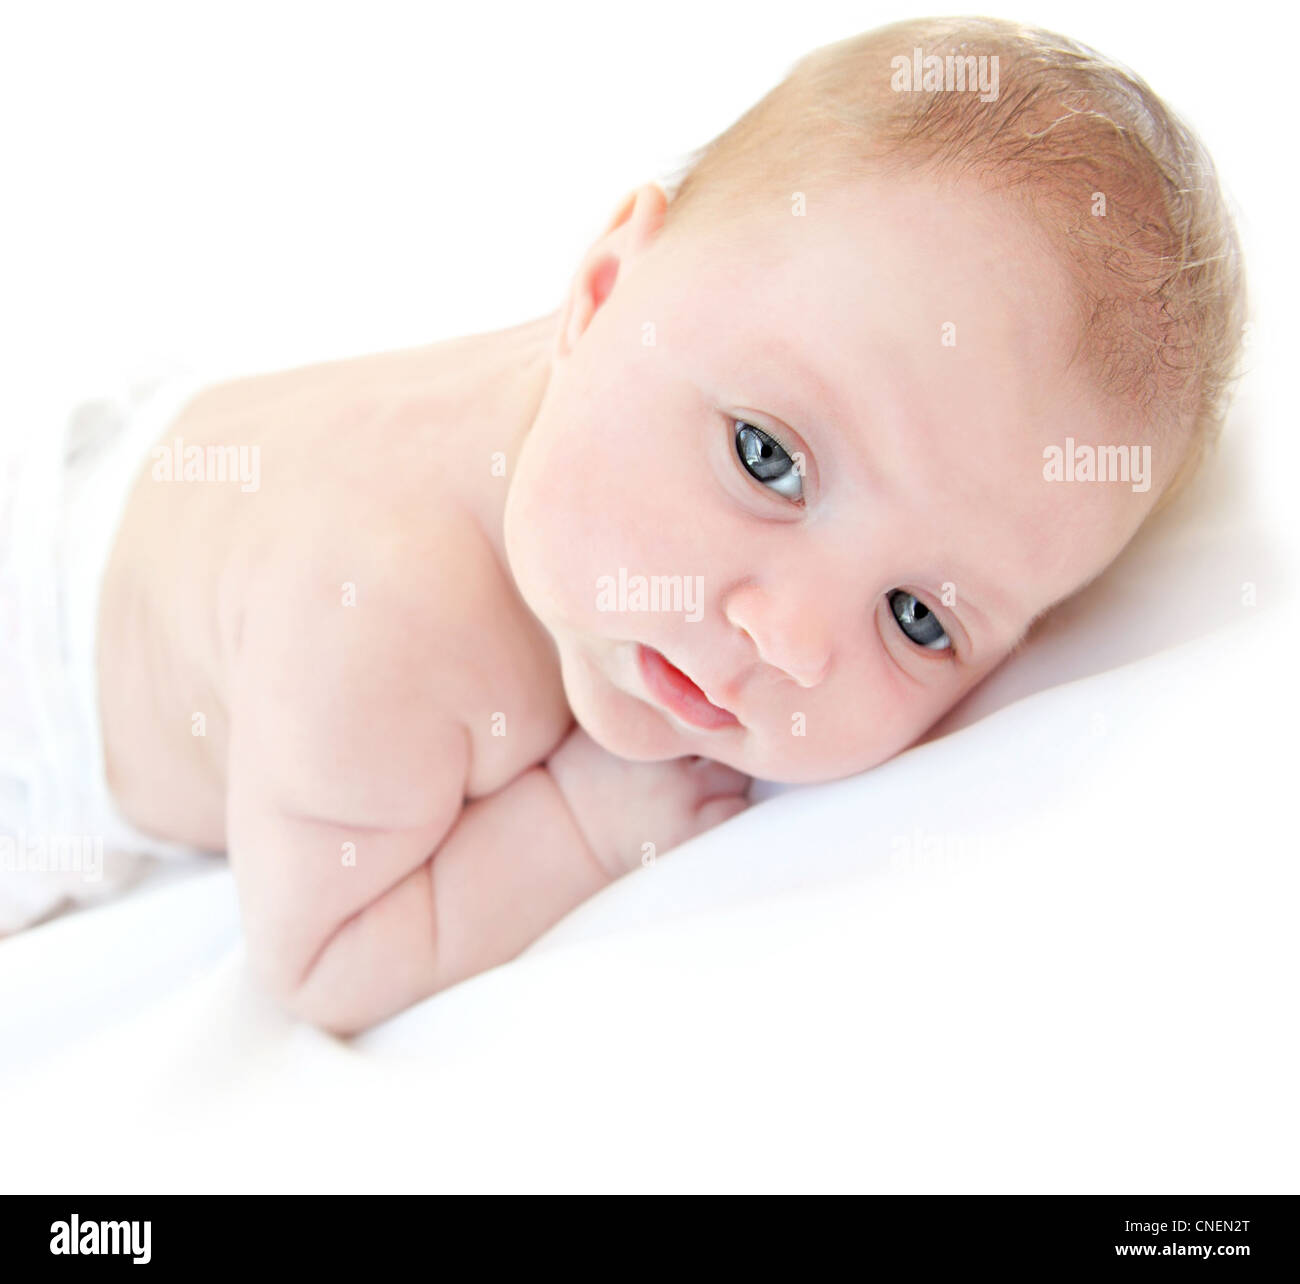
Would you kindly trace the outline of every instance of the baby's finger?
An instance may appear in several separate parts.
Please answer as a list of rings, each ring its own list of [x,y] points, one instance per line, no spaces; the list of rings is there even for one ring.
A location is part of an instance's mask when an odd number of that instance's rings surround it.
[[[748,809],[751,804],[746,797],[731,796],[715,798],[703,804],[697,811],[697,817],[702,831],[716,826]]]

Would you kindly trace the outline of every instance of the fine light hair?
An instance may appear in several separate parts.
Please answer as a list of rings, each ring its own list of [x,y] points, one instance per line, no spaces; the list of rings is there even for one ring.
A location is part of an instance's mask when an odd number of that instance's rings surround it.
[[[1191,130],[1130,70],[1071,38],[998,18],[951,17],[908,20],[819,48],[797,62],[786,78],[717,138],[696,150],[664,185],[669,197],[666,226],[740,214],[756,200],[778,195],[785,201],[816,182],[851,183],[856,174],[914,171],[943,180],[971,180],[1018,201],[1058,250],[1077,287],[1072,304],[1078,339],[1071,362],[1082,360],[1103,397],[1114,398],[1166,465],[1158,510],[1188,483],[1219,438],[1242,353],[1247,300],[1239,240],[1210,156]],[[911,61],[916,47],[926,55],[999,58],[999,92],[992,102],[969,90],[899,92],[891,88],[895,57]]]

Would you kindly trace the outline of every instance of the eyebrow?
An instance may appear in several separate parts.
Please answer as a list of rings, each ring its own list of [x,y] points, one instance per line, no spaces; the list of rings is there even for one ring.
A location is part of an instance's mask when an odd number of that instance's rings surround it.
[[[848,415],[848,407],[835,387],[793,344],[774,340],[758,349],[758,358],[762,366],[770,372],[775,370],[792,375],[795,380],[791,396],[801,399],[801,407],[808,402],[805,393],[808,389],[833,420],[843,421]],[[826,418],[824,413],[817,418]]]
[[[1008,627],[1008,622],[1019,617],[1020,611],[1005,609],[1012,605],[1003,595],[984,591],[990,586],[977,584],[978,591],[974,597],[988,599],[1001,608],[996,620],[981,608],[976,600],[965,594],[958,588],[958,602],[965,602],[967,609],[978,617],[985,633],[994,635],[989,641],[994,648],[1001,646],[1011,649],[1023,639],[1033,621],[1034,616],[1014,630]],[[951,581],[956,587],[964,582],[974,582],[953,576]]]

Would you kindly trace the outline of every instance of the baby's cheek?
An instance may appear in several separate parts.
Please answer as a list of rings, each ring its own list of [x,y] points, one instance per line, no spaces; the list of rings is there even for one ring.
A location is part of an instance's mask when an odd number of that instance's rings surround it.
[[[583,484],[535,485],[534,478],[522,474],[511,529],[511,557],[521,588],[533,608],[549,623],[577,628],[599,628],[601,584],[617,578],[622,567],[630,574],[645,573],[646,555],[633,538],[636,520],[619,501],[620,496],[589,470],[583,470]]]
[[[796,694],[787,729],[779,717],[773,721],[771,742],[774,752],[789,770],[799,770],[803,780],[833,780],[878,766],[910,747],[957,698],[946,684],[919,685],[886,655],[857,657],[861,670],[854,682],[829,683],[821,691],[804,693],[802,701]]]

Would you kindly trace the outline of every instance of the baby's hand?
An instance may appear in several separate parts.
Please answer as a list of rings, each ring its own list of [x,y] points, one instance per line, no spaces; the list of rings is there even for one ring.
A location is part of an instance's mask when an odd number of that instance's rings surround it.
[[[547,761],[549,771],[599,862],[614,878],[748,808],[749,777],[725,765],[696,756],[649,763],[628,761],[609,754],[578,725]]]

